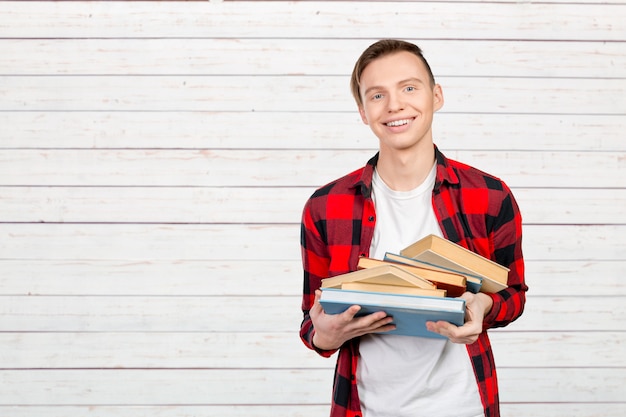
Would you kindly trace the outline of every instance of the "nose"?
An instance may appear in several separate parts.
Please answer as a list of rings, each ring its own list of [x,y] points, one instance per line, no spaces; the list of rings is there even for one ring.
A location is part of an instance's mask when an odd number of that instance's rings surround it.
[[[387,105],[389,113],[396,112],[404,109],[404,104],[400,96],[397,94],[393,93],[388,95],[388,101]]]

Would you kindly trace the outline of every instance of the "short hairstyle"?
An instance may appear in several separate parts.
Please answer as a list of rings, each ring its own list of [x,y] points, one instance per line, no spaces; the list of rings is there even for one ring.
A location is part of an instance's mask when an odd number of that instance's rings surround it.
[[[360,79],[363,71],[371,62],[381,57],[395,53],[405,51],[413,54],[419,58],[424,64],[427,70],[431,87],[435,87],[435,80],[431,69],[427,61],[424,57],[421,49],[416,45],[407,41],[392,39],[382,39],[369,46],[361,55],[357,61],[353,70],[350,83],[352,94],[356,101],[358,106],[362,106],[363,102],[360,93]]]

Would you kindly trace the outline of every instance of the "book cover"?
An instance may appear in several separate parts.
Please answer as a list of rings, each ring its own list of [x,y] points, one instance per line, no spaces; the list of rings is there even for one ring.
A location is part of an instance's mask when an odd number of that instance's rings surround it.
[[[400,254],[407,257],[420,260],[428,264],[435,265],[462,273],[477,276],[482,278],[482,292],[496,292],[507,287],[508,275],[509,269],[495,262],[469,250],[455,243],[440,237],[434,235],[430,235],[401,250]]]
[[[361,305],[360,316],[380,311],[384,311],[393,318],[396,329],[380,334],[392,334],[410,336],[436,338],[445,338],[440,335],[427,330],[425,324],[429,321],[437,321],[444,320],[459,326],[464,323],[465,311],[465,300],[458,298],[448,298],[394,294],[347,290],[331,288],[323,288],[320,302],[326,314],[340,314],[353,305]]]

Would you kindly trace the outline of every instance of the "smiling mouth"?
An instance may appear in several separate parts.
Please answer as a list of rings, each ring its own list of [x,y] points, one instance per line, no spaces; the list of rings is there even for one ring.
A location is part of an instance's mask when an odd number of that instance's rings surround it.
[[[401,126],[409,124],[411,120],[409,119],[404,119],[400,120],[397,120],[386,123],[385,124],[386,126],[393,127]]]

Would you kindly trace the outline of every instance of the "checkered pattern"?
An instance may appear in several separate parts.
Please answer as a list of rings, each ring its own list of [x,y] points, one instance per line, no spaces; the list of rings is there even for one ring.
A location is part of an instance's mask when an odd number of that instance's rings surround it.
[[[491,295],[494,301],[492,310],[484,319],[484,330],[475,343],[466,346],[472,362],[486,416],[491,417],[499,416],[499,404],[496,371],[491,347],[486,329],[505,326],[522,314],[525,302],[524,263],[522,253],[522,223],[519,209],[509,188],[499,179],[464,164],[448,159],[435,147],[437,174],[433,194],[433,205],[445,238],[510,268],[508,288]],[[359,256],[368,256],[376,219],[374,204],[371,198],[372,177],[378,154],[362,168],[318,189],[307,202],[303,211],[301,230],[301,243],[304,277],[302,308],[304,316],[301,326],[300,335],[305,345],[328,358],[336,351],[321,351],[312,344],[314,329],[308,313],[314,301],[314,294],[321,284],[321,279],[356,270]],[[356,378],[359,342],[358,338],[346,343],[339,351],[334,383],[331,417],[361,417]]]

